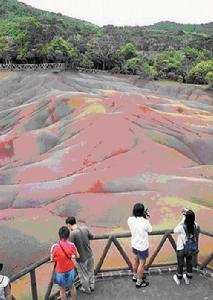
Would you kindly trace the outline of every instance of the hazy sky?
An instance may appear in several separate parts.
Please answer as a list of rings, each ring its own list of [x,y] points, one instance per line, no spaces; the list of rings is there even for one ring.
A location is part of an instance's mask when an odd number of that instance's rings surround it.
[[[89,21],[100,26],[108,24],[121,25],[148,25],[159,21],[166,20],[174,21],[182,23],[204,23],[213,21],[213,0],[22,0],[21,2],[34,6],[34,7],[50,11],[60,12],[65,15]]]

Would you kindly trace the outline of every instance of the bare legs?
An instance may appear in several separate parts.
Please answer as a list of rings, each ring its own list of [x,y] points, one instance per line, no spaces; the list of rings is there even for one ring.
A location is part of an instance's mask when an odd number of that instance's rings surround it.
[[[138,260],[140,259],[136,256],[134,256],[133,267],[133,273],[136,274],[137,274],[137,279],[142,280],[142,279],[144,272],[145,265],[146,261],[146,259],[142,260]]]
[[[71,300],[75,300],[76,298],[76,289],[74,285],[70,288]]]
[[[70,288],[71,300],[76,300],[76,290],[74,285]],[[60,287],[60,299],[62,300],[66,300],[66,297],[65,288]]]
[[[66,300],[65,288],[60,287],[60,299],[62,300]]]

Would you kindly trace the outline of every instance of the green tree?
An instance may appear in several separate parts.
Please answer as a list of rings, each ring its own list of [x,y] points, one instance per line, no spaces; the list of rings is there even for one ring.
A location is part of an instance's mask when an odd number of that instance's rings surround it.
[[[17,48],[12,39],[8,37],[0,37],[0,62],[3,63],[9,64],[16,58],[17,52]]]
[[[101,68],[102,70],[111,69],[113,65],[113,55],[115,51],[115,48],[111,39],[108,35],[104,36],[103,35],[99,35],[94,37],[87,46],[88,48],[87,52],[91,58],[94,63],[95,68]]]
[[[206,76],[207,81],[208,79],[209,85],[209,89],[212,90],[213,90],[213,71],[209,71]]]
[[[121,56],[124,56],[122,57],[126,60],[133,58],[137,56],[137,51],[135,47],[132,43],[127,43],[124,47],[120,48],[120,52]]]
[[[94,68],[94,64],[91,57],[90,57],[88,53],[86,53],[82,55],[82,58],[80,64],[81,67],[90,69],[93,68]]]
[[[58,36],[57,36],[52,40],[44,47],[43,46],[42,53],[45,58],[46,56],[47,61],[54,62],[67,62],[71,68],[73,68],[78,64],[80,59],[80,55],[77,49],[73,47],[66,41],[62,38]]]
[[[209,79],[210,81],[212,77],[213,67],[213,60],[208,60],[206,61],[202,61],[198,63],[190,70],[189,74],[189,78],[192,83],[205,84],[207,84]]]
[[[185,57],[183,52],[181,51],[176,51],[170,48],[156,56],[154,65],[160,78],[176,80],[180,78],[180,76],[184,76],[183,68],[184,60]]]

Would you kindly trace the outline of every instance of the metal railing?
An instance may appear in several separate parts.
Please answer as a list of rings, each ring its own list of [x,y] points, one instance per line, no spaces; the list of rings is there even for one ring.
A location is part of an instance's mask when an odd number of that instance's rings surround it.
[[[130,260],[127,254],[118,240],[120,238],[131,238],[130,232],[124,232],[126,233],[107,234],[99,235],[95,235],[92,240],[108,240],[103,250],[103,252],[95,268],[95,276],[102,272],[111,271],[132,270],[132,265]],[[176,265],[176,262],[172,263],[157,264],[153,264],[154,261],[164,244],[168,240],[176,253],[176,244],[174,239],[172,235],[174,230],[168,229],[163,230],[154,231],[149,234],[151,236],[162,236],[162,238],[154,251],[150,257],[146,266],[146,271],[151,267],[168,267],[172,265]],[[38,296],[36,276],[36,269],[50,261],[50,256],[48,255],[37,262],[25,268],[21,271],[11,277],[11,283],[19,279],[28,274],[30,275],[31,289],[32,300],[38,300]],[[103,264],[108,252],[112,245],[113,243],[126,263],[128,267],[118,268],[102,269]],[[198,255],[195,259],[195,264],[200,271],[206,268],[213,272],[213,269],[209,267],[209,263],[213,261],[213,248],[212,252],[206,257],[204,261],[200,263]],[[53,283],[53,272],[45,296],[45,300],[51,299],[53,297],[50,297],[52,289]],[[213,238],[213,233],[199,228],[199,234]]]

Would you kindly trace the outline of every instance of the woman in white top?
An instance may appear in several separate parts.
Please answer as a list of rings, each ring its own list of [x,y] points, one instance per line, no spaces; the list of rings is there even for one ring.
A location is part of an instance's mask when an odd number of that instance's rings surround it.
[[[6,276],[0,275],[0,300],[12,300],[12,296],[11,292],[10,281],[8,277]],[[3,264],[0,264],[0,271],[2,270],[3,266]]]
[[[136,286],[137,288],[148,286],[149,283],[145,280],[144,271],[146,260],[149,254],[149,248],[148,233],[152,231],[152,227],[147,219],[148,214],[145,213],[144,206],[142,203],[136,203],[133,208],[133,216],[128,218],[128,225],[130,229],[131,235],[131,240],[132,250],[134,255],[133,268],[133,276],[132,280],[136,282]]]
[[[191,283],[189,281],[192,277],[192,260],[193,254],[191,253],[186,252],[186,248],[185,246],[188,238],[192,238],[197,239],[198,232],[197,231],[197,226],[195,222],[195,215],[193,211],[192,210],[184,209],[182,213],[183,213],[183,218],[181,222],[174,228],[174,233],[178,233],[177,240],[177,244],[176,248],[177,252],[177,264],[178,262],[177,273],[172,277],[178,286],[180,284],[180,280],[183,278],[186,284],[187,284]],[[185,259],[186,261],[186,274],[183,274],[183,269]]]

